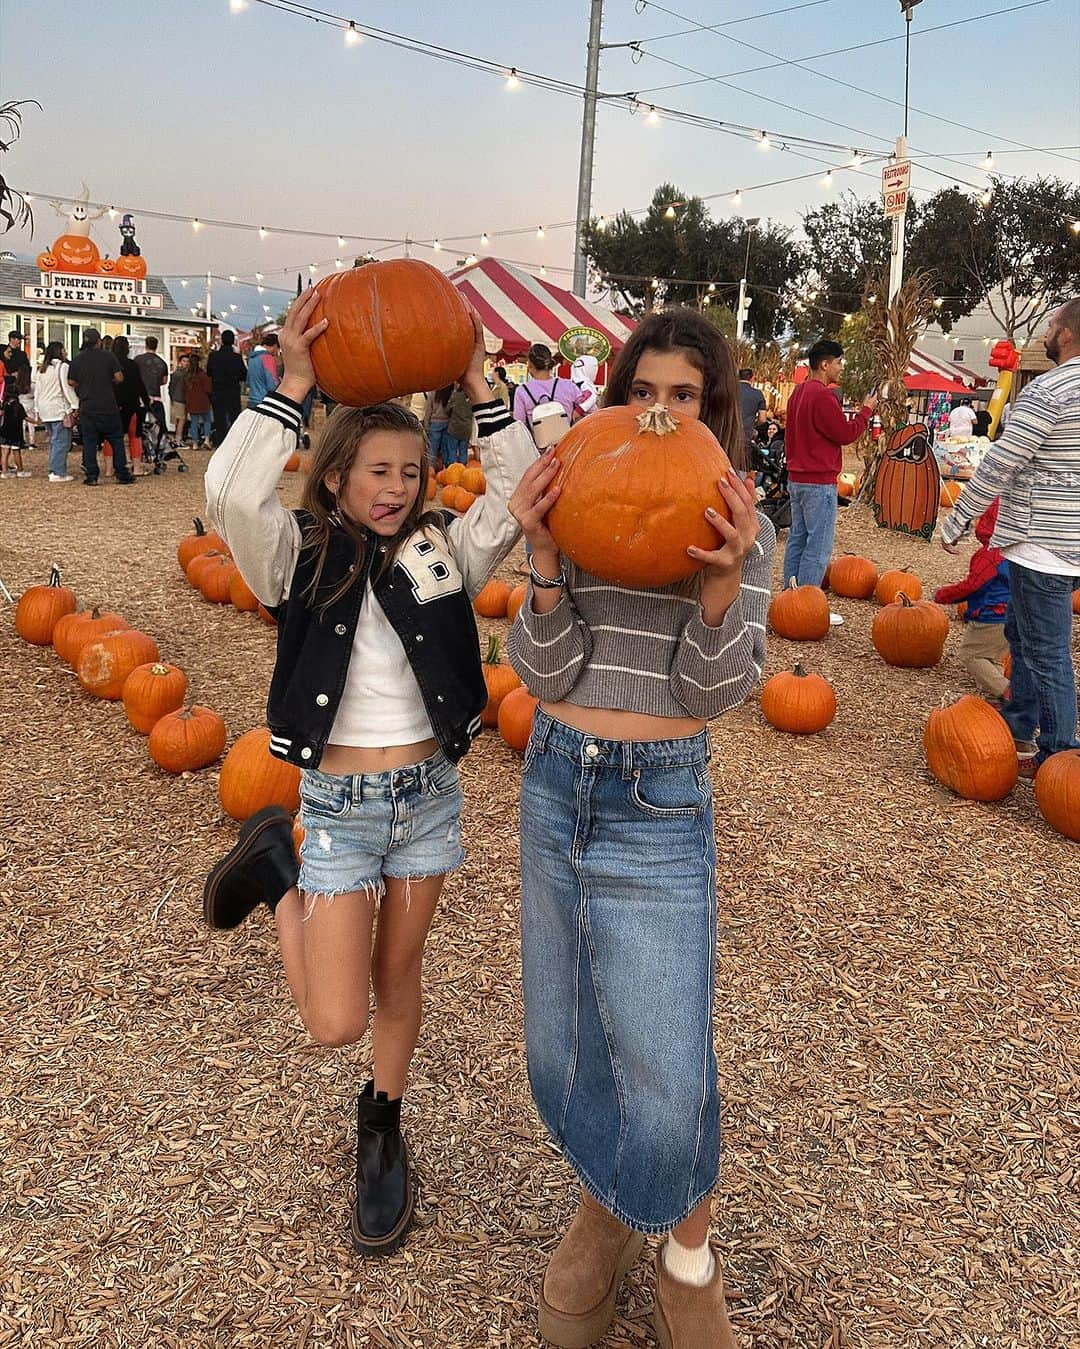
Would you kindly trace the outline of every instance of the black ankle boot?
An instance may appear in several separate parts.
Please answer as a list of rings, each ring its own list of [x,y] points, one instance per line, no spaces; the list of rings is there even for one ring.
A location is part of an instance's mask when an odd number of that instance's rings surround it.
[[[230,929],[239,925],[262,901],[273,911],[283,895],[297,883],[299,867],[293,842],[291,817],[284,809],[274,806],[259,811],[242,825],[236,847],[211,870],[204,887],[204,917],[209,926],[216,929]]]
[[[413,1221],[414,1199],[407,1147],[400,1129],[401,1099],[390,1101],[384,1093],[374,1094],[374,1083],[368,1083],[358,1098],[358,1129],[356,1197],[351,1223],[354,1246],[363,1255],[384,1255],[392,1253],[402,1244]]]

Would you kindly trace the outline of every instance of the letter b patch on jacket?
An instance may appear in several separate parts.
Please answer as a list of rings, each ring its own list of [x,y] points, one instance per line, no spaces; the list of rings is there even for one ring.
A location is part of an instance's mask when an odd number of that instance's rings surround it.
[[[460,592],[463,586],[463,578],[452,556],[445,547],[441,547],[431,539],[418,533],[406,543],[399,554],[396,565],[409,578],[417,603],[424,604]]]

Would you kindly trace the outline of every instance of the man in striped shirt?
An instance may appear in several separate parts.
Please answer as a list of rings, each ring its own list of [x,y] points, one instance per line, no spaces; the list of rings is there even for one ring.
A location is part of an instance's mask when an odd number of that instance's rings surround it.
[[[1040,764],[1054,752],[1077,747],[1077,692],[1071,654],[1073,591],[1080,586],[1080,296],[1063,304],[1050,318],[1043,346],[1056,368],[1032,381],[1017,401],[1005,432],[992,446],[941,527],[941,545],[950,553],[958,552],[956,543],[997,496],[1001,501],[992,546],[1000,548],[1009,564],[1010,594],[1006,633],[1013,659],[1010,694],[1004,713],[1016,743],[1022,778],[1033,780]]]

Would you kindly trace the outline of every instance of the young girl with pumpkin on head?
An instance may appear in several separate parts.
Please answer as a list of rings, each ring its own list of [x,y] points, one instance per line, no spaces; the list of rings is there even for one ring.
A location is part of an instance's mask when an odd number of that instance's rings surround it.
[[[486,693],[471,602],[520,534],[513,516],[544,493],[555,471],[484,383],[482,330],[474,315],[476,343],[463,383],[474,403],[483,443],[488,493],[463,517],[426,509],[425,489],[430,466],[420,421],[397,403],[336,408],[325,425],[298,512],[285,509],[275,491],[282,471],[301,438],[301,405],[315,382],[309,348],[327,323],[308,324],[319,295],[313,289],[295,301],[280,335],[286,370],[278,389],[237,420],[206,470],[208,506],[247,583],[278,620],[277,657],[267,706],[272,753],[302,768],[300,821],[305,831],[298,869],[289,814],[275,807],[259,812],[241,828],[238,845],[210,873],[204,895],[205,917],[214,928],[234,928],[263,901],[273,913],[288,982],[303,1022],[315,1040],[330,1047],[356,1043],[368,1026],[369,988],[374,987],[373,1076],[358,1098],[357,1182],[351,1223],[354,1245],[362,1254],[388,1254],[400,1245],[411,1223],[414,1203],[408,1153],[400,1128],[401,1101],[421,1022],[421,957],[445,876],[464,861],[460,835],[461,791],[456,765],[479,730]]]
[[[541,700],[526,754],[521,803],[522,949],[529,1077],[541,1116],[583,1186],[576,1215],[548,1265],[539,1299],[540,1331],[553,1345],[582,1347],[604,1338],[622,1278],[641,1252],[645,1233],[670,1234],[657,1258],[656,1329],[664,1349],[735,1349],[718,1261],[709,1245],[710,1198],[718,1173],[720,1111],[712,1030],[718,898],[706,721],[741,703],[762,674],[775,538],[772,525],[755,511],[752,482],[732,471],[717,484],[731,519],[705,505],[671,470],[666,483],[715,534],[715,546],[685,548],[701,570],[671,585],[621,584],[592,575],[561,554],[546,519],[563,490],[559,482],[517,516],[533,551],[530,590],[511,631],[508,653],[518,674]],[[735,368],[727,343],[713,326],[689,310],[652,314],[637,328],[615,362],[603,407],[641,409],[644,417],[602,446],[611,499],[594,496],[582,542],[598,548],[651,520],[620,515],[636,485],[625,469],[620,479],[620,439],[646,443],[663,478],[664,427],[672,442],[701,436],[671,424],[686,418],[704,423],[741,469],[743,440]],[[584,421],[556,450],[565,460],[572,436],[599,435],[604,411]],[[635,458],[639,485],[644,451]]]

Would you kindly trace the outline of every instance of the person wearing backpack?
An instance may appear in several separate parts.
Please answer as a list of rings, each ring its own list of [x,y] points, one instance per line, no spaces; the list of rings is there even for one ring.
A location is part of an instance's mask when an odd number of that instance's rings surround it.
[[[513,414],[515,419],[524,423],[531,432],[538,448],[546,449],[558,443],[573,422],[575,411],[583,397],[582,391],[571,380],[559,379],[555,371],[555,362],[550,347],[538,343],[530,347],[527,357],[528,379],[518,386],[514,395]]]

